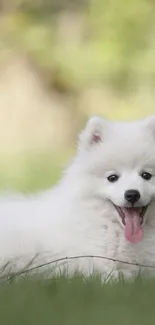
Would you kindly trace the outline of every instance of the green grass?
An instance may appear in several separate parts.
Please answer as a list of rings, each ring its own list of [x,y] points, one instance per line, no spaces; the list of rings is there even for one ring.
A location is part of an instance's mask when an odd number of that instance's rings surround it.
[[[10,157],[4,160],[3,157],[0,157],[0,189],[9,188],[26,192],[32,192],[51,187],[55,184],[61,176],[63,170],[70,160],[72,153],[68,151],[63,154],[59,152],[49,154],[45,153],[44,154],[32,157],[31,156],[27,157],[22,156],[20,157]]]
[[[138,279],[131,283],[126,283],[122,280],[116,283],[112,283],[102,284],[99,277],[93,277],[86,279],[76,275],[70,280],[62,275],[61,277],[48,279],[27,276],[17,281],[0,282],[0,324],[5,325],[46,325],[50,324],[55,325],[109,325],[113,324],[124,325],[138,325],[155,324],[155,279],[151,280],[146,280]],[[34,191],[54,185],[61,174],[62,166],[68,161],[69,153],[63,156],[59,155],[49,157],[43,156],[39,159],[26,161],[22,160],[22,163],[17,164],[9,162],[0,169],[0,187],[12,187],[16,189],[21,189],[25,191]]]
[[[155,310],[154,306],[155,296],[155,280],[150,280],[146,281],[137,280],[133,283],[124,283],[122,282],[110,284],[101,284],[100,278],[94,277],[86,279],[76,276],[70,280],[62,276],[60,278],[48,280],[27,277],[16,282],[8,283],[2,283],[0,286],[0,324],[15,325],[21,324],[26,325],[30,324],[37,325],[46,325],[50,324],[57,325],[87,325],[103,324],[107,325],[114,324],[139,325],[154,324],[155,320]]]

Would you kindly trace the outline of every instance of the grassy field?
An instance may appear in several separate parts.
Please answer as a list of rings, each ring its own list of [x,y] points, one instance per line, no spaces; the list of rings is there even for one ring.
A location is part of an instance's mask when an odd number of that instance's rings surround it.
[[[155,310],[154,306],[155,296],[155,281],[144,281],[138,280],[131,284],[122,282],[110,284],[101,284],[100,279],[96,277],[85,280],[81,277],[76,276],[70,280],[62,276],[56,279],[46,280],[28,277],[17,282],[7,283],[0,284],[0,324],[15,325],[21,324],[26,325],[30,324],[45,325],[51,324],[58,325],[85,325],[104,324],[108,325],[112,324],[127,325],[131,324],[135,325],[139,324],[144,325],[148,324],[153,325],[155,321]]]
[[[103,324],[108,325],[115,324],[122,325],[127,324],[138,325],[155,324],[155,280],[146,280],[138,279],[133,283],[124,283],[122,280],[117,283],[102,284],[99,277],[93,277],[86,279],[76,275],[70,280],[63,276],[46,280],[42,278],[29,276],[13,281],[0,282],[0,324],[15,325],[46,325],[50,324],[57,325],[94,325]],[[1,187],[12,187],[26,191],[33,191],[48,187],[55,183],[59,176],[63,165],[69,159],[67,154],[63,159],[59,156],[52,158],[42,157],[37,163],[34,161],[20,164],[14,168],[14,164],[6,165],[1,168],[0,179]]]
[[[62,153],[57,152],[50,155],[46,153],[44,154],[33,157],[29,156],[29,157],[22,156],[13,158],[11,157],[3,159],[3,157],[0,157],[0,189],[10,189],[25,192],[32,192],[41,190],[45,188],[48,188],[54,185],[61,176],[62,171],[67,165],[70,161],[73,153],[69,151],[62,154]]]

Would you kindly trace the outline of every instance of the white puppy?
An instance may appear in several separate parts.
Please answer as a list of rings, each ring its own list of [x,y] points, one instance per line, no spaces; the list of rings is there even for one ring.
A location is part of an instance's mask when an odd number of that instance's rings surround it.
[[[89,120],[86,127],[79,137],[77,154],[57,186],[51,190],[29,197],[14,195],[4,195],[0,197],[0,266],[8,265],[3,269],[3,274],[10,271],[18,271],[31,265],[31,267],[59,258],[73,256],[92,255],[97,257],[85,257],[63,261],[56,264],[58,268],[66,266],[70,275],[77,269],[85,274],[90,274],[94,271],[99,273],[103,276],[110,274],[117,277],[120,271],[126,277],[135,275],[140,270],[155,274],[155,269],[148,267],[140,267],[136,264],[142,264],[155,266],[155,115],[143,120],[132,122],[111,122],[99,117],[94,117]],[[101,259],[96,256],[108,257],[108,259]],[[52,269],[54,264],[50,264]],[[124,261],[129,263],[121,263]]]

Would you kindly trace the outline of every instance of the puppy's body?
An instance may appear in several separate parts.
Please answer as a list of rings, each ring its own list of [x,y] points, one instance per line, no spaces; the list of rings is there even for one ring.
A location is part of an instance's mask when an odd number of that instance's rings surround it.
[[[89,121],[86,128],[80,137],[78,152],[72,163],[67,170],[60,183],[53,189],[31,197],[5,195],[0,197],[0,264],[2,268],[9,260],[10,262],[2,273],[24,269],[31,261],[31,267],[56,259],[65,257],[86,255],[101,256],[137,264],[155,265],[155,156],[154,152],[155,138],[153,127],[154,117],[142,121],[127,123],[114,123],[105,121],[100,118],[94,118]],[[66,266],[70,274],[78,269],[88,275],[93,271],[101,273],[103,277],[109,274],[117,277],[120,271],[126,277],[134,275],[141,270],[138,266],[103,259],[86,257],[58,263],[57,268]],[[125,193],[132,189],[137,190],[140,196],[133,206],[125,198]],[[154,269],[142,267],[141,271],[155,273]],[[140,213],[141,207],[148,207],[142,219]],[[121,208],[124,213],[124,222],[118,212],[117,207]],[[108,181],[112,175],[118,176],[115,181]],[[151,175],[150,179],[142,178],[147,175]]]

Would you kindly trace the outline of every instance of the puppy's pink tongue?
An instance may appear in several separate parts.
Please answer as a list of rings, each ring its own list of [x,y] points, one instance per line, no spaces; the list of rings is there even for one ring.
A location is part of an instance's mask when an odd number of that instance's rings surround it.
[[[127,240],[133,243],[137,243],[141,241],[142,241],[143,237],[143,229],[140,222],[140,209],[138,208],[123,208],[122,210],[125,216],[125,236]]]

